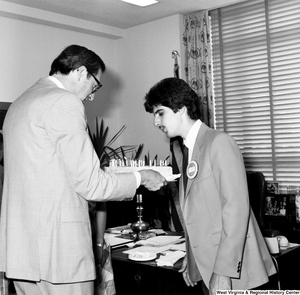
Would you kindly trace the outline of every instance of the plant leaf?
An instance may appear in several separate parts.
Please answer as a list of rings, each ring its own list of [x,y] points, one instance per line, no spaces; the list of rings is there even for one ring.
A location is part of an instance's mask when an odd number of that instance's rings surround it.
[[[109,146],[123,133],[126,128],[124,124],[123,126],[113,137],[108,143],[107,146]]]
[[[133,156],[135,152],[135,161],[140,156],[143,148],[143,144],[138,145],[127,145],[121,146],[115,149],[109,146],[125,131],[126,127],[125,125],[117,132],[107,144],[105,145],[108,134],[109,128],[104,126],[104,120],[96,118],[96,130],[95,134],[92,134],[90,129],[88,125],[88,132],[95,150],[99,158],[101,167],[109,165],[109,161],[113,158],[120,159],[125,159],[127,153],[132,153]]]
[[[135,156],[131,158],[135,159],[133,160],[138,160],[140,157],[144,146],[142,145],[144,144],[140,144],[137,149],[136,152]]]

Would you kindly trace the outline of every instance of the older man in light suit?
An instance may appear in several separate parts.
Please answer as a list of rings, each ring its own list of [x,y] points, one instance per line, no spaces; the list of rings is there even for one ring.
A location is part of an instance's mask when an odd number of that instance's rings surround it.
[[[242,156],[233,138],[226,134],[207,127],[200,119],[200,109],[197,95],[184,80],[173,78],[166,78],[152,87],[146,96],[145,109],[155,115],[154,123],[170,138],[180,137],[187,148],[182,148],[179,141],[175,140],[173,144],[175,159],[182,175],[179,185],[179,197],[175,202],[178,206],[178,212],[181,217],[186,237],[187,255],[183,262],[181,271],[187,285],[194,286],[200,279],[205,284],[204,291],[213,294],[218,290],[242,289],[243,290],[257,287],[267,282],[269,276],[276,272],[273,262],[249,204],[246,175]],[[188,150],[187,162],[184,166],[184,149]]]
[[[100,57],[86,48],[76,45],[70,45],[53,61],[49,77],[41,79],[18,98],[10,107],[6,116],[3,129],[4,137],[5,173],[0,231],[0,270],[6,272],[7,277],[14,279],[17,294],[86,295],[93,294],[93,281],[95,277],[95,271],[88,206],[88,201],[131,200],[135,194],[137,187],[141,184],[152,190],[158,190],[166,180],[160,174],[152,171],[114,175],[109,175],[100,170],[100,164],[87,131],[87,126],[83,102],[86,98],[93,99],[95,92],[101,87],[100,78],[105,69],[105,65]]]

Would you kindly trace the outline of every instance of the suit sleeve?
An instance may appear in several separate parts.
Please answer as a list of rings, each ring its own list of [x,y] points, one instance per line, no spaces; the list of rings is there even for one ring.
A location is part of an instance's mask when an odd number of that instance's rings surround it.
[[[57,99],[50,109],[45,118],[45,127],[50,140],[53,143],[55,152],[64,170],[71,187],[80,195],[85,199],[95,201],[122,200],[134,197],[136,189],[136,178],[133,173],[115,174],[110,175],[104,172],[100,167],[100,163],[87,131],[87,126],[84,107],[82,101],[74,95],[68,93],[63,95]]]
[[[220,133],[214,140],[211,145],[210,156],[214,177],[219,193],[221,205],[221,220],[222,224],[221,237],[216,258],[213,272],[222,275],[233,277],[239,277],[240,273],[243,253],[247,233],[250,210],[247,183],[243,159],[239,148],[233,138],[224,133]]]

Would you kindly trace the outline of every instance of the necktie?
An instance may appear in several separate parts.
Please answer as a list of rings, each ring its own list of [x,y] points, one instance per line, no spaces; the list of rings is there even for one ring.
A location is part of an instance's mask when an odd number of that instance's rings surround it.
[[[183,179],[184,193],[186,189],[187,180],[187,176],[186,171],[188,164],[188,149],[184,144],[183,149],[183,158],[182,165]]]

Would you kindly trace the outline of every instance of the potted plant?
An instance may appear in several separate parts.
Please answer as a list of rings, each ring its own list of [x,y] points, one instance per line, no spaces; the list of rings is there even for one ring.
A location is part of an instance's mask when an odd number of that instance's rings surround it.
[[[93,134],[91,133],[90,128],[88,128],[89,134],[91,138],[94,148],[98,156],[100,161],[101,167],[109,166],[110,159],[120,159],[124,160],[129,153],[131,153],[130,159],[137,160],[140,156],[143,149],[143,144],[135,145],[124,145],[114,149],[111,146],[116,140],[124,131],[127,127],[125,125],[112,137],[108,143],[106,143],[109,129],[109,127],[104,127],[104,123],[103,118],[99,124],[99,121],[96,117],[96,132]]]

